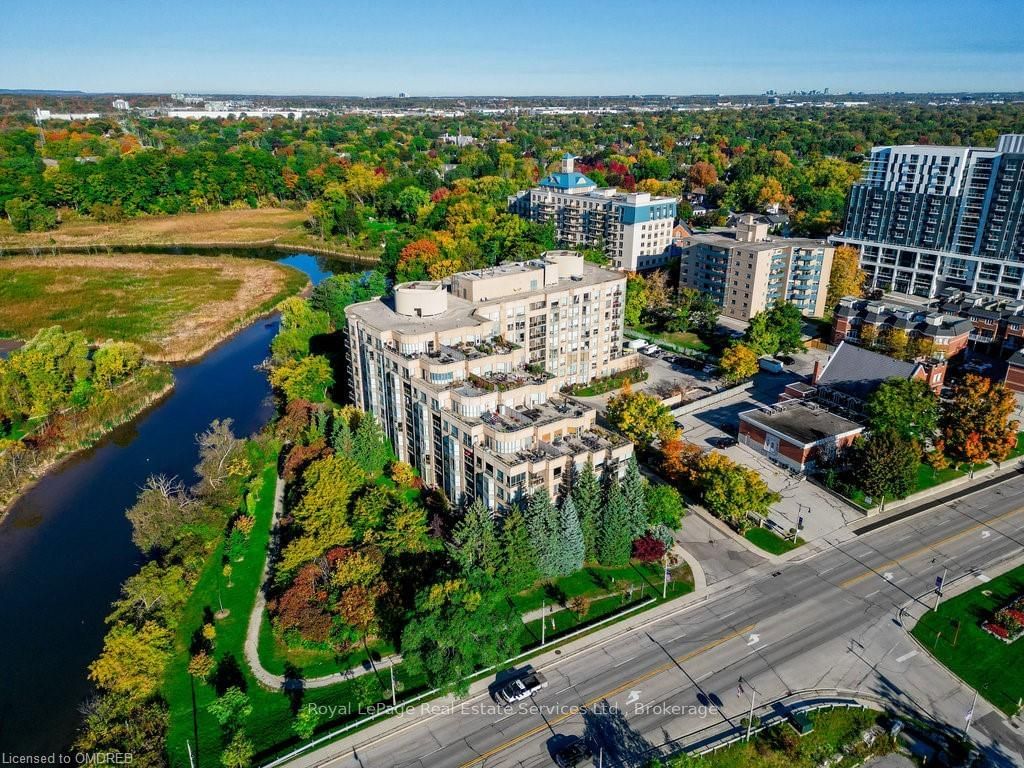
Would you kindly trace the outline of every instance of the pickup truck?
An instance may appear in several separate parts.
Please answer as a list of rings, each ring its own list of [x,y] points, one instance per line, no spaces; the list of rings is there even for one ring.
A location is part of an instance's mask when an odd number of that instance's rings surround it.
[[[499,699],[509,704],[515,703],[531,696],[537,691],[546,687],[548,683],[545,677],[540,672],[532,672],[524,676],[512,680],[499,689],[496,694]]]

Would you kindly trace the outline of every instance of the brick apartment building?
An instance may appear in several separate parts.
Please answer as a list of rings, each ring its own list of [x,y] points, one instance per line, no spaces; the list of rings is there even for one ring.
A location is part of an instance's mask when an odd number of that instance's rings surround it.
[[[882,337],[887,331],[896,330],[904,331],[910,340],[925,339],[931,342],[936,356],[946,359],[953,358],[968,346],[969,339],[974,329],[972,321],[959,315],[889,298],[885,300],[860,299],[855,297],[844,297],[840,301],[835,313],[831,339],[831,343],[838,344],[845,340],[856,342],[860,340],[863,329],[869,326],[875,330],[876,338]]]

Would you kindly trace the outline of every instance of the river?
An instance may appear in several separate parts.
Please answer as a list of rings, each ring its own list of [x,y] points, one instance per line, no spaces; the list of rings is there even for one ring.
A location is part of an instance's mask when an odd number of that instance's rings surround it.
[[[149,474],[162,473],[193,483],[197,452],[195,437],[214,419],[232,418],[236,435],[249,435],[261,428],[273,414],[267,375],[255,367],[266,358],[279,321],[274,317],[257,321],[196,362],[174,367],[175,390],[160,403],[51,472],[16,502],[0,526],[0,754],[52,754],[70,745],[80,721],[79,705],[91,694],[86,669],[101,651],[110,604],[119,596],[120,584],[143,564],[143,557],[130,540],[131,528],[124,514]],[[304,254],[277,260],[303,270],[315,284],[336,271],[361,268]]]

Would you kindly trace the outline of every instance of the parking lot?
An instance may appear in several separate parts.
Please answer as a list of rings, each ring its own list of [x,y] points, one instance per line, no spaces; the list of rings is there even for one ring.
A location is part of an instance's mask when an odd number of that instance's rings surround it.
[[[685,439],[705,449],[721,450],[733,460],[758,472],[769,487],[782,495],[782,499],[772,510],[769,519],[779,530],[787,532],[796,527],[801,516],[804,522],[803,539],[815,540],[864,517],[862,512],[840,501],[816,485],[749,448],[734,442],[740,412],[762,406],[775,404],[787,384],[803,379],[790,371],[778,374],[763,373],[756,376],[751,390],[678,419]]]
[[[649,376],[647,380],[633,386],[633,391],[642,391],[664,400],[674,395],[681,394],[683,401],[698,399],[718,391],[727,385],[714,374],[714,369],[707,371],[702,362],[669,352],[662,351],[654,355],[640,353],[641,364]],[[610,398],[618,392],[614,391],[598,396],[586,397],[576,396],[577,399],[590,405],[603,413]]]

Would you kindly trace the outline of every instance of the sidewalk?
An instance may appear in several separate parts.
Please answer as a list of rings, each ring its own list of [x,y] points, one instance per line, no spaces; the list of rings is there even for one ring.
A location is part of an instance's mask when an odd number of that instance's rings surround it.
[[[370,672],[384,670],[402,663],[401,654],[392,654],[372,663],[366,662],[350,669],[318,677],[298,680],[272,673],[263,666],[258,651],[260,630],[264,615],[266,602],[266,591],[271,559],[268,551],[259,590],[248,623],[244,649],[246,662],[256,679],[270,689],[278,690],[298,685],[308,689],[326,687],[357,678]],[[707,587],[707,579],[701,563],[676,542],[671,551],[690,567],[694,582],[694,590],[688,597],[703,592]],[[279,475],[276,482],[274,511],[271,522],[271,530],[273,534],[283,513],[285,483]],[[546,608],[539,608],[526,612],[522,617],[523,624],[539,619],[543,616],[550,617],[569,608],[561,607],[556,610],[550,610],[556,603]],[[553,644],[560,642],[555,637]]]

